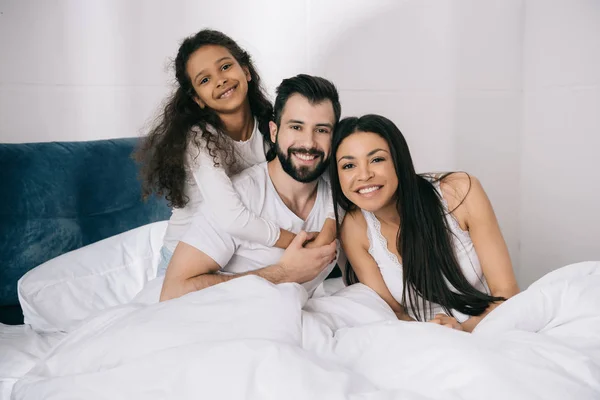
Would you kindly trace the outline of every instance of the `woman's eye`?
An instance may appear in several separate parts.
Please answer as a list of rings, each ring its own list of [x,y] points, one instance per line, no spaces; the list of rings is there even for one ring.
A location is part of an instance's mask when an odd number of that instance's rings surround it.
[[[386,160],[382,157],[379,157],[375,158],[371,161],[375,163],[376,162],[381,162]]]
[[[342,169],[348,169],[353,168],[354,165],[350,163],[344,165],[343,164]]]

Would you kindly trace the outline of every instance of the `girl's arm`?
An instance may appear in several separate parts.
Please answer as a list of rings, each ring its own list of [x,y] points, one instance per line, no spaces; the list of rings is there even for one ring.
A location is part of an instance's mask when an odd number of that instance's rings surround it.
[[[504,240],[497,220],[491,204],[482,186],[477,178],[464,174],[453,174],[444,179],[442,183],[442,189],[450,210],[456,209],[453,213],[462,227],[468,231],[473,243],[492,296],[503,297],[507,299],[517,294],[519,290],[506,244]],[[485,316],[501,303],[494,303],[480,316],[472,317],[462,323],[464,330],[471,332]],[[464,197],[463,203],[459,206],[460,202]]]
[[[334,208],[336,205],[333,199],[328,205],[326,212],[326,220],[321,230],[313,241],[307,244],[306,247],[317,247],[322,246],[331,242],[336,239],[337,235],[337,231]],[[345,211],[338,206],[338,215],[343,224],[345,216]],[[329,177],[326,177],[327,182],[328,181]]]
[[[385,283],[377,264],[368,252],[369,244],[367,234],[367,225],[363,215],[359,212],[351,212],[345,216],[341,229],[340,236],[343,249],[348,259],[360,282],[368,286],[378,294],[391,308],[400,320],[412,321],[405,309],[392,295]]]
[[[337,232],[335,219],[327,218],[320,232],[318,232],[314,240],[310,241],[305,247],[310,248],[319,247],[324,245],[329,244],[335,240]]]
[[[214,165],[213,157],[204,150],[200,150],[198,156],[190,162],[193,178],[202,196],[202,200],[205,204],[203,211],[209,213],[220,228],[229,234],[240,239],[258,243],[270,247],[286,248],[296,235],[288,231],[281,229],[273,222],[260,217],[248,210],[241,200],[239,195],[234,188],[230,178],[222,167]]]

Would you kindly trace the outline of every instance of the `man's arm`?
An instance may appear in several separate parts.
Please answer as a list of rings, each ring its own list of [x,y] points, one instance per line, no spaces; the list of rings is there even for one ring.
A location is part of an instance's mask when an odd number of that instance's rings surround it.
[[[285,278],[285,273],[279,265],[270,266],[256,270],[241,274],[235,274],[229,275],[216,273],[221,269],[216,261],[203,252],[194,247],[183,242],[179,242],[170,262],[165,277],[160,297],[160,301],[164,301],[182,296],[188,293],[200,290],[242,276],[252,274],[260,276],[274,283],[282,283]]]
[[[281,258],[278,264],[240,274],[229,275],[217,274],[220,268],[219,264],[212,258],[205,253],[190,245],[183,242],[179,243],[168,266],[160,296],[160,301],[164,301],[182,296],[188,293],[199,290],[246,275],[257,275],[275,284],[289,282],[303,283],[312,280],[329,264],[335,259],[336,247],[335,241],[328,245],[313,249],[306,249],[301,246],[306,239],[306,233],[301,231],[292,242]]]

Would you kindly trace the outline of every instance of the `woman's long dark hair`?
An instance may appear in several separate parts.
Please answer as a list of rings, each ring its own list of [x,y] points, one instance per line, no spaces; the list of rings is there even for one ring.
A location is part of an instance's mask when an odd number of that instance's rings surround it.
[[[245,51],[232,39],[221,32],[205,29],[184,40],[179,49],[174,63],[177,88],[167,101],[164,110],[133,157],[141,164],[142,195],[146,197],[154,192],[165,196],[171,207],[184,208],[189,200],[185,192],[187,177],[186,158],[187,146],[191,142],[198,147],[203,141],[216,166],[223,162],[231,166],[236,161],[231,142],[227,139],[222,122],[216,113],[208,107],[200,108],[195,100],[196,93],[186,70],[187,63],[191,55],[200,48],[207,45],[217,45],[226,48],[241,66],[249,70],[252,79],[248,84],[248,97],[251,111],[258,121],[258,127],[262,134],[265,142],[270,148],[269,129],[268,123],[272,117],[272,105],[267,98],[261,85],[261,80],[249,54]]]
[[[397,239],[397,249],[402,258],[403,270],[403,292],[402,303],[410,308],[414,316],[419,320],[424,320],[428,317],[420,313],[419,306],[427,313],[432,314],[431,308],[427,309],[426,300],[438,304],[451,316],[453,310],[472,316],[481,315],[492,302],[505,300],[500,297],[494,297],[479,291],[470,284],[461,271],[451,240],[452,233],[445,217],[447,212],[440,195],[430,180],[416,173],[406,140],[393,122],[384,117],[371,114],[359,118],[353,117],[343,119],[336,127],[332,141],[332,159],[336,160],[337,150],[344,139],[356,132],[371,132],[379,135],[388,143],[398,179],[398,188],[396,194],[396,203],[401,225]],[[336,161],[330,163],[330,173],[333,196],[341,208],[347,212],[357,208],[343,193],[340,185]],[[350,264],[345,269],[346,283],[350,285],[359,281]],[[336,207],[335,209],[338,232],[340,219]]]

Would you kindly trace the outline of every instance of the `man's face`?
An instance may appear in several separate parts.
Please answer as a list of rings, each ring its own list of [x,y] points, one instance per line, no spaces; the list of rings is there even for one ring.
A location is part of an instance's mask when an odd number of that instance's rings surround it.
[[[275,144],[278,158],[285,172],[297,181],[304,183],[312,182],[319,178],[326,168],[329,161],[330,154],[332,133],[335,122],[335,115],[331,101],[327,100],[312,105],[306,98],[299,94],[293,94],[286,102],[282,112],[280,125],[270,122],[271,139]]]

